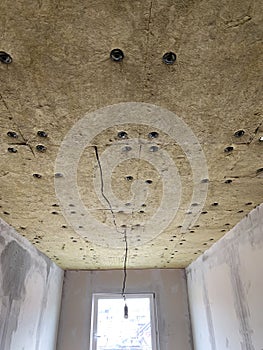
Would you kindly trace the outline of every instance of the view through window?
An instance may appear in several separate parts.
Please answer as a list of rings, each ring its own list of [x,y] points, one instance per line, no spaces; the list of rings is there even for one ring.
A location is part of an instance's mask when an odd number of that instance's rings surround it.
[[[104,294],[93,294],[93,302],[91,344],[91,350],[157,350],[156,345],[156,333],[154,309],[154,301],[153,294],[130,294],[126,295],[126,302],[123,299],[120,295]],[[124,310],[125,302],[128,307],[128,318],[124,318]]]

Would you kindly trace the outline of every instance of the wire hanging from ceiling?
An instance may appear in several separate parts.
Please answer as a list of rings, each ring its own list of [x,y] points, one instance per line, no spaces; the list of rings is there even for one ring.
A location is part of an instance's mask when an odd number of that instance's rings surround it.
[[[124,318],[128,318],[128,307],[126,303],[126,292],[125,294],[126,289],[127,273],[127,267],[128,249],[128,243],[126,229],[125,229],[124,233],[125,251],[123,269],[123,278],[122,291],[121,293],[125,303],[124,310]]]

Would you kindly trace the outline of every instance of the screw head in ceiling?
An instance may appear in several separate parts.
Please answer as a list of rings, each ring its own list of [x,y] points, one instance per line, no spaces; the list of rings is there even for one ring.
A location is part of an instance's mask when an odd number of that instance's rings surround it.
[[[0,62],[1,62],[5,64],[10,64],[12,61],[12,57],[7,53],[3,51],[0,51]]]
[[[56,178],[62,178],[63,176],[63,174],[61,173],[55,173],[54,176]]]
[[[158,132],[152,131],[154,132],[150,132],[148,135],[148,138],[152,139],[157,138],[158,138],[159,135]]]
[[[44,131],[38,131],[37,134],[40,138],[41,137],[45,138],[49,135]]]
[[[110,56],[111,60],[116,61],[114,62],[119,62],[123,60],[124,58],[124,54],[122,50],[117,48],[115,49],[114,49],[110,52]]]
[[[10,131],[8,133],[7,131],[7,136],[11,137],[12,138],[18,138],[18,136],[16,132]]]
[[[158,146],[151,146],[149,150],[151,151],[149,152],[157,152],[159,150]]]
[[[226,179],[228,180],[225,180],[226,185],[227,184],[232,183],[232,180],[230,179]]]
[[[163,55],[162,60],[165,64],[170,65],[175,63],[176,59],[177,58],[175,53],[171,52],[168,52]]]
[[[235,149],[231,146],[229,146],[225,148],[224,151],[225,153],[229,153],[233,151]]]
[[[242,137],[245,133],[245,131],[243,130],[237,130],[234,134],[234,136],[238,138]]]
[[[8,148],[8,152],[13,153],[17,153],[17,149],[10,147]]]
[[[43,145],[37,145],[36,148],[37,151],[41,152],[45,152],[46,151],[46,147]]]
[[[118,138],[122,139],[126,139],[128,136],[128,134],[124,131],[120,131],[120,133],[119,131],[117,135],[118,137]]]

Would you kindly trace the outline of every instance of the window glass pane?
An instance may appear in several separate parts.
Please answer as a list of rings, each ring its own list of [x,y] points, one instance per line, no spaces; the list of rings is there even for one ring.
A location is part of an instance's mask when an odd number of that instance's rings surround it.
[[[107,298],[98,298],[97,311],[97,330],[95,335],[96,339],[96,347],[93,349],[100,350],[153,350],[152,343],[151,311],[151,301],[149,297],[138,297],[127,298],[126,303],[128,307],[128,318],[124,318],[124,306],[125,304],[123,298]]]

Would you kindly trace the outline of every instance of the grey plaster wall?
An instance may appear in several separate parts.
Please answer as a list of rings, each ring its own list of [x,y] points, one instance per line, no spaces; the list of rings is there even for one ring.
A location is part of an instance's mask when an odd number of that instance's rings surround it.
[[[154,292],[156,297],[160,350],[192,350],[192,345],[191,332],[188,308],[186,280],[184,270],[175,269],[167,270],[157,270],[128,270],[127,287],[127,293]],[[89,349],[91,317],[92,293],[119,293],[121,289],[123,275],[122,271],[66,271],[65,276],[60,322],[57,350],[78,350]]]
[[[56,339],[58,322],[61,300],[61,294],[64,272],[26,240],[15,232],[16,231],[0,219],[0,350],[52,350],[56,349]]]
[[[187,268],[188,289],[193,333],[194,345],[196,350],[263,350],[263,344],[263,261],[263,204],[255,209],[219,241]]]

